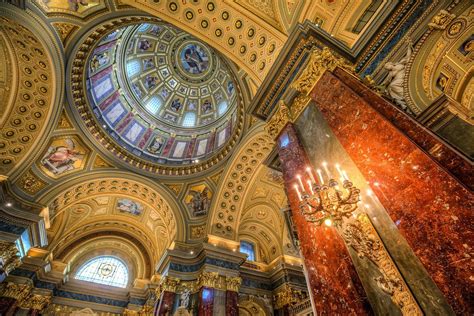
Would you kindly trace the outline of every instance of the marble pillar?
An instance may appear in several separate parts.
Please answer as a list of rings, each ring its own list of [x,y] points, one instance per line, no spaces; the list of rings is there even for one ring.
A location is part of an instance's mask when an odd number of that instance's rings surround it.
[[[214,290],[213,288],[202,286],[199,292],[199,296],[198,315],[201,316],[213,316],[214,294]]]
[[[160,298],[157,305],[155,306],[155,310],[154,315],[158,316],[167,315],[172,311],[173,306],[176,294],[172,292],[167,291],[163,291],[160,296]]]
[[[18,303],[16,299],[15,298],[7,297],[0,297],[0,315],[9,316],[13,316],[18,307]]]
[[[239,315],[238,306],[238,293],[234,291],[227,290],[226,293],[226,316],[237,316]]]
[[[360,280],[356,272],[346,246],[343,240],[334,227],[318,226],[308,223],[299,211],[299,198],[294,188],[297,174],[305,174],[306,167],[310,165],[305,151],[298,139],[296,132],[292,124],[288,124],[282,131],[277,141],[278,150],[288,198],[292,211],[300,242],[302,253],[308,273],[309,288],[312,292],[313,303],[319,315],[349,314],[358,315],[365,315],[372,314],[372,310],[368,301]]]
[[[457,314],[473,314],[472,294],[474,290],[470,268],[474,238],[471,225],[474,221],[474,195],[468,188],[472,183],[472,167],[468,168],[439,140],[406,115],[372,92],[359,86],[355,79],[340,70],[337,76],[327,70],[313,89],[311,96],[340,143],[370,185],[372,190],[439,288]]]

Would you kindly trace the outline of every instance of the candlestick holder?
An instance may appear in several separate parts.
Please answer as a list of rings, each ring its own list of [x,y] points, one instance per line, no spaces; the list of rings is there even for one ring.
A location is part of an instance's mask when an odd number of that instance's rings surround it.
[[[344,180],[342,186],[344,190],[339,190],[337,181],[331,178],[328,183],[320,185],[312,183],[311,194],[304,191],[301,193],[299,207],[302,214],[308,222],[311,222],[320,225],[324,224],[328,226],[334,225],[336,226],[340,226],[344,218],[349,218],[357,208],[357,204],[360,200],[360,190],[353,186],[352,182],[348,180]]]

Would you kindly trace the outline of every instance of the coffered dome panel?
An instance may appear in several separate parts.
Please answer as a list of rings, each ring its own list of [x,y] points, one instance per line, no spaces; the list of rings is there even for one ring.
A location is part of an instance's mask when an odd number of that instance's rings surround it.
[[[76,61],[81,61],[83,78],[72,77],[83,89],[71,92],[83,98],[75,98],[75,107],[91,132],[111,152],[134,166],[161,174],[191,173],[206,169],[225,157],[238,138],[241,131],[243,113],[237,84],[227,61],[210,47],[187,33],[173,26],[154,19],[145,19],[144,23],[115,23],[115,29],[103,28],[92,34],[85,42],[94,38],[95,44],[89,47],[84,57],[82,45],[76,56]]]

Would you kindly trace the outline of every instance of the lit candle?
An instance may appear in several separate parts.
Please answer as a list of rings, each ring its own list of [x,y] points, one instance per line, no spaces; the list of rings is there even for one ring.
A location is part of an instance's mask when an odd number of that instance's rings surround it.
[[[307,167],[306,170],[313,184],[314,182],[315,184],[315,182],[314,175],[313,177],[312,171],[310,167]]]
[[[345,180],[349,180],[348,176],[346,172],[347,171],[342,170],[342,175]]]
[[[318,178],[319,178],[321,186],[322,185],[324,184],[324,180],[323,178],[321,169],[317,169]]]
[[[300,175],[297,175],[297,178],[302,189],[304,192],[304,186]]]
[[[299,200],[302,201],[301,195],[299,189],[298,190],[298,185],[295,184],[294,187],[297,193]]]
[[[341,169],[339,164],[336,164],[335,166],[339,174],[342,178],[344,178],[343,171]]]
[[[323,167],[326,173],[329,178],[330,180],[331,178],[331,174],[328,168],[328,164],[325,160],[322,164]]]
[[[308,178],[307,183],[310,189],[311,194],[314,194],[312,187],[311,180],[310,181]]]

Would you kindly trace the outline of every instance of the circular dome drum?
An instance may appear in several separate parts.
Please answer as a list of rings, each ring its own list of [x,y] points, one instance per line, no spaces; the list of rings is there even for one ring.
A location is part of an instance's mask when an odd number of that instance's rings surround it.
[[[116,152],[125,151],[136,159],[157,166],[180,166],[193,165],[210,159],[223,158],[222,151],[229,152],[229,145],[234,143],[240,132],[242,111],[240,104],[239,91],[227,62],[209,46],[183,31],[164,22],[148,21],[147,23],[135,24],[119,27],[100,38],[88,53],[84,69],[84,78],[86,102],[94,122],[97,127],[111,145],[106,147],[120,157]]]

